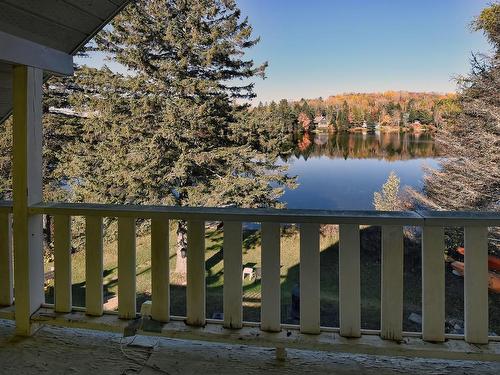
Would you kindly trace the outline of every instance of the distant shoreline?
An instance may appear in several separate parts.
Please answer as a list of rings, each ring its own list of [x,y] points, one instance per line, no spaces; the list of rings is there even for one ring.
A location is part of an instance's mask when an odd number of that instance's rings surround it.
[[[376,132],[385,133],[413,133],[417,134],[424,133],[435,133],[438,129],[433,125],[408,125],[406,126],[390,126],[370,127],[364,127],[360,126],[346,129],[337,129],[333,126],[329,126],[328,128],[317,128],[309,131],[315,133],[327,133],[334,132],[343,133],[341,132],[350,133],[372,133]]]

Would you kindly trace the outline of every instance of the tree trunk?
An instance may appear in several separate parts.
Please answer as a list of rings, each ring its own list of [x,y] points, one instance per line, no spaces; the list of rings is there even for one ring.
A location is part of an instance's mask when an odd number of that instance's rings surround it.
[[[176,265],[175,272],[181,275],[185,276],[187,272],[187,223],[184,221],[179,221],[177,225],[177,238],[176,261]]]
[[[52,248],[52,219],[50,215],[44,215],[43,218],[43,228],[44,236],[45,248],[48,249]]]

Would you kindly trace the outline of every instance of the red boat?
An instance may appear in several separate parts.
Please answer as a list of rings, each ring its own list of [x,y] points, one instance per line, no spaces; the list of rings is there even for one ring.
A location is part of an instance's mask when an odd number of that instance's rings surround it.
[[[492,272],[489,272],[488,284],[488,288],[491,292],[496,293],[500,293],[500,275],[497,274]],[[450,264],[451,265],[455,272],[461,276],[465,275],[464,274],[464,262],[455,261]]]
[[[494,271],[500,271],[500,258],[496,256],[490,255],[488,257],[488,269]],[[456,251],[462,255],[464,255],[465,251],[463,247],[458,247]]]

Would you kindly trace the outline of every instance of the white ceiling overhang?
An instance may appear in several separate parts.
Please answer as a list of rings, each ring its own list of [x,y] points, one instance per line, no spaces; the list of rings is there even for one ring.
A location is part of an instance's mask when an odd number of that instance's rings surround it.
[[[131,0],[0,0],[0,124],[10,115],[12,108],[12,65],[19,64],[38,67],[50,74],[72,74],[72,56],[104,27]]]

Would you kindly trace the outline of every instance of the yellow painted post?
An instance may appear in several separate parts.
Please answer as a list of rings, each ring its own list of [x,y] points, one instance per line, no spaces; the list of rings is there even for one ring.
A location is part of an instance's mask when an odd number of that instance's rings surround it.
[[[42,71],[36,68],[24,66],[14,66],[13,71],[13,112],[14,118],[13,133],[13,233],[15,266],[14,267],[16,333],[20,335],[29,335],[34,331],[30,321],[31,315],[44,303],[44,279],[43,256],[42,215],[29,215],[28,210],[29,206],[41,202],[42,196]]]

